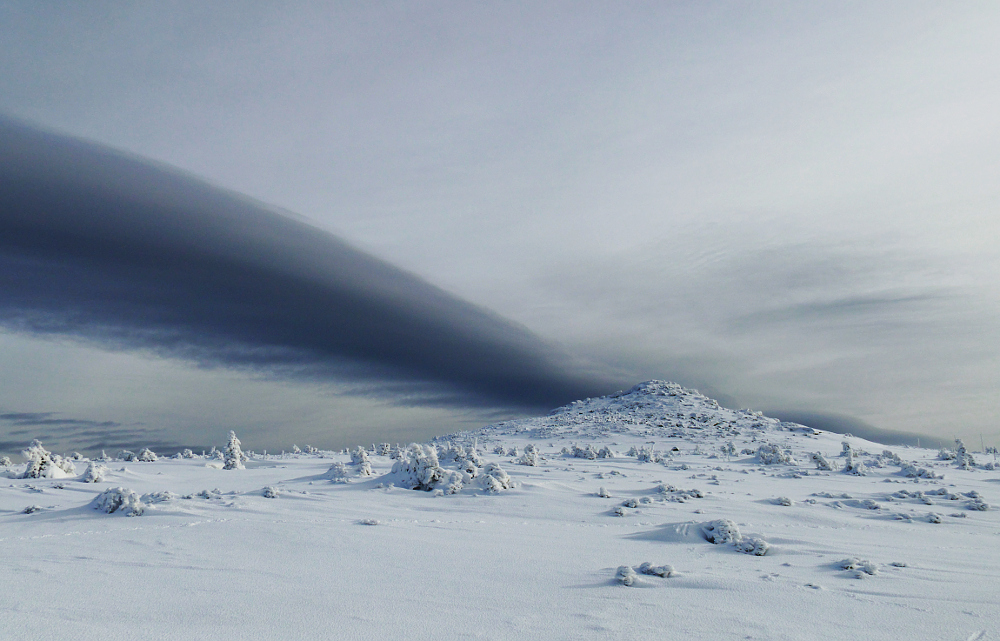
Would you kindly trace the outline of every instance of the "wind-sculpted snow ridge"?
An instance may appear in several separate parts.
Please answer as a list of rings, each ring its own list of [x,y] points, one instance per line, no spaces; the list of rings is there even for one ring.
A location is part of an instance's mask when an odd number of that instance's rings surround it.
[[[229,626],[256,638],[541,638],[562,639],[659,638],[666,627],[686,638],[865,639],[979,638],[1000,627],[999,472],[994,450],[897,448],[781,422],[748,410],[731,410],[675,384],[652,381],[618,394],[573,403],[542,417],[515,420],[410,445],[371,443],[335,452],[306,447],[271,456],[238,449],[231,434],[226,450],[94,459],[55,455],[34,444],[25,450],[25,461],[0,466],[0,539],[6,553],[0,580],[18,588],[7,592],[0,629],[23,638],[32,635],[39,621],[89,637],[133,639],[137,619],[149,637],[168,639],[211,638]],[[128,609],[108,594],[129,594]]]

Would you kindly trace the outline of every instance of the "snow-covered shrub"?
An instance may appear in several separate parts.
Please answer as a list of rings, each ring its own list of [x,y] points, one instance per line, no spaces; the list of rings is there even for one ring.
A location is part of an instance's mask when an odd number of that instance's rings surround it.
[[[364,461],[369,461],[367,452],[364,447],[359,446],[353,450],[350,455],[351,457],[351,465],[360,465]]]
[[[527,466],[537,466],[539,462],[539,453],[537,447],[533,444],[529,444],[525,446],[524,451],[518,462],[519,464]]]
[[[507,456],[512,457],[517,457],[521,454],[516,446],[509,448],[507,452],[506,453]]]
[[[136,455],[133,451],[123,449],[118,452],[115,458],[122,461],[127,462],[134,462],[136,459]]]
[[[380,443],[377,448],[377,454],[381,456],[387,456],[391,453],[392,449],[391,445],[388,443]]]
[[[639,567],[639,572],[642,574],[667,578],[673,576],[675,572],[673,566],[669,565],[654,566],[649,562],[644,562]]]
[[[145,448],[137,455],[135,460],[141,462],[154,462],[158,460],[157,455],[153,451],[148,448]]]
[[[417,444],[411,444],[393,466],[391,473],[399,478],[399,485],[417,490],[432,491],[448,477],[448,471],[441,467],[438,458],[436,448],[427,445]]]
[[[145,494],[140,497],[140,500],[145,504],[153,504],[176,500],[179,496],[174,493],[169,491],[159,491]]]
[[[891,451],[886,449],[882,451],[881,458],[894,465],[900,466],[903,465],[903,462],[899,456]]]
[[[968,470],[977,465],[972,455],[967,449],[962,439],[956,439],[956,455],[955,457],[958,467]]]
[[[295,454],[302,454],[302,450],[296,445],[298,444],[293,444],[292,453]]]
[[[728,519],[720,519],[707,522],[701,524],[701,532],[704,538],[709,542],[714,544],[735,543],[743,538],[736,524],[732,521]]]
[[[138,516],[143,514],[145,507],[137,493],[131,490],[121,487],[117,487],[106,490],[97,496],[93,501],[93,508],[109,514],[117,512],[130,516]]]
[[[827,471],[832,471],[833,468],[830,462],[819,452],[815,452],[810,455],[811,460],[816,464],[817,469]]]
[[[573,457],[586,459],[590,460],[594,460],[598,458],[598,451],[590,444],[588,444],[583,448],[573,445],[571,452]]]
[[[192,450],[187,448],[185,448],[181,453],[181,457],[185,459],[193,459],[195,456]]]
[[[333,483],[349,483],[350,473],[346,465],[340,462],[335,462],[330,467],[324,476],[329,479]]]
[[[737,453],[737,449],[732,441],[730,441],[720,448],[723,454],[728,457],[735,456]]]
[[[954,460],[956,457],[956,453],[952,451],[944,448],[939,449],[937,458],[940,460]]]
[[[988,511],[990,508],[989,504],[984,501],[981,497],[977,496],[971,501],[967,505],[968,509],[978,511]]]
[[[605,487],[601,486],[598,490],[597,495],[598,496],[602,498],[611,498],[611,494],[607,491]]]
[[[12,460],[7,456],[2,456],[0,459],[0,466],[7,468],[11,467],[13,464]]]
[[[852,474],[860,476],[864,476],[867,475],[868,471],[867,467],[859,460],[855,459],[852,450],[848,449],[846,452],[846,457],[844,469],[844,473]]]
[[[620,566],[616,572],[616,580],[621,584],[627,586],[632,586],[635,582],[638,576],[634,569],[629,566]]]
[[[597,458],[604,459],[611,459],[616,458],[616,454],[609,446],[603,446],[597,453]]]
[[[735,549],[740,552],[756,556],[763,556],[767,554],[770,549],[770,545],[763,539],[758,537],[744,537],[739,540],[734,542]]]
[[[277,498],[279,495],[278,489],[273,486],[265,486],[262,490],[262,496],[266,498]]]
[[[42,511],[44,509],[40,506],[36,505],[31,505],[22,509],[21,512],[23,514],[31,514]]]
[[[244,464],[248,459],[241,448],[241,443],[233,430],[230,430],[228,443],[224,451],[224,462],[223,469],[228,470],[241,470],[246,468]]]
[[[108,472],[108,468],[104,465],[95,462],[91,462],[80,480],[89,483],[94,483],[103,482]]]
[[[767,465],[785,464],[790,465],[796,464],[791,451],[787,449],[783,449],[779,446],[775,444],[764,444],[759,446],[756,455],[757,461],[762,464]]]
[[[493,453],[501,456],[505,455],[506,451],[506,450],[503,445],[498,444],[493,450]]]
[[[855,557],[851,557],[841,561],[836,565],[843,570],[855,570],[858,572],[873,576],[878,574],[878,569],[875,564],[867,560],[860,559]]]
[[[904,463],[901,468],[901,474],[909,478],[915,478],[942,479],[943,477],[926,468],[921,467],[917,467],[915,463]]]
[[[513,482],[505,471],[496,463],[490,462],[483,469],[482,475],[480,478],[480,483],[488,492],[495,493],[513,487]]]
[[[52,454],[44,448],[39,440],[35,439],[28,448],[22,451],[22,455],[27,461],[27,466],[20,478],[65,478],[75,474],[75,467],[71,461],[60,456]]]
[[[622,502],[622,506],[633,509],[638,508],[638,501],[633,498],[629,498]]]
[[[842,457],[846,457],[850,455],[853,455],[853,451],[850,443],[846,441],[842,441],[842,451],[840,455]]]
[[[777,497],[774,501],[775,505],[786,506],[790,506],[794,504],[791,499],[787,497]]]

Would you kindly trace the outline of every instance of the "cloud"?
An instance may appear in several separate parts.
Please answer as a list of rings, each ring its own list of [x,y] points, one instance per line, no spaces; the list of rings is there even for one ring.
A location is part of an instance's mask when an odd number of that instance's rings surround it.
[[[75,450],[87,453],[95,453],[103,449],[137,449],[149,447],[158,452],[172,452],[183,448],[177,441],[162,438],[164,434],[141,424],[125,424],[110,420],[101,421],[68,417],[56,412],[9,412],[0,414],[0,452],[15,452],[24,449],[32,440],[37,439],[50,446],[70,446]]]
[[[576,398],[614,391],[615,385],[599,377],[575,375],[568,357],[521,326],[464,301],[333,236],[248,198],[214,187],[182,173],[87,142],[42,131],[18,122],[0,118],[0,325],[30,333],[77,336],[114,348],[146,350],[211,366],[247,367],[289,376],[376,381],[418,398],[436,398],[438,402],[547,408]]]

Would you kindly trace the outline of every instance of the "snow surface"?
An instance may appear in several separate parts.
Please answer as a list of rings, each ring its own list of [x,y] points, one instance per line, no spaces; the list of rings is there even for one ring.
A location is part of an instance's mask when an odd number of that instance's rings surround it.
[[[507,422],[438,439],[421,447],[369,446],[353,453],[246,454],[245,469],[226,470],[215,455],[104,461],[104,478],[23,478],[25,464],[11,466],[0,492],[3,598],[0,621],[3,638],[34,638],[38,635],[109,639],[522,639],[980,639],[997,638],[1000,620],[1000,474],[989,455],[884,446],[718,406],[713,400],[671,384],[651,381],[622,394],[574,403],[544,417]],[[114,504],[143,508],[107,511]]]

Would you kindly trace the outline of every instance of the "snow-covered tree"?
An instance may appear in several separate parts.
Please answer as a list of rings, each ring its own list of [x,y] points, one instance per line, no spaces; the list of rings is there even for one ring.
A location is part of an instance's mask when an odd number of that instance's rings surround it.
[[[108,471],[108,467],[96,462],[91,462],[81,479],[83,482],[92,483],[103,482]]]
[[[145,462],[154,462],[158,460],[158,456],[149,448],[144,448],[135,458],[136,461]]]
[[[75,474],[75,468],[71,461],[60,456],[52,454],[44,448],[39,440],[35,439],[28,448],[22,451],[22,455],[28,462],[24,473],[20,478],[64,478]]]
[[[223,469],[230,470],[246,469],[244,464],[247,459],[241,448],[241,443],[232,429],[229,433],[229,440],[224,452],[224,464]]]

